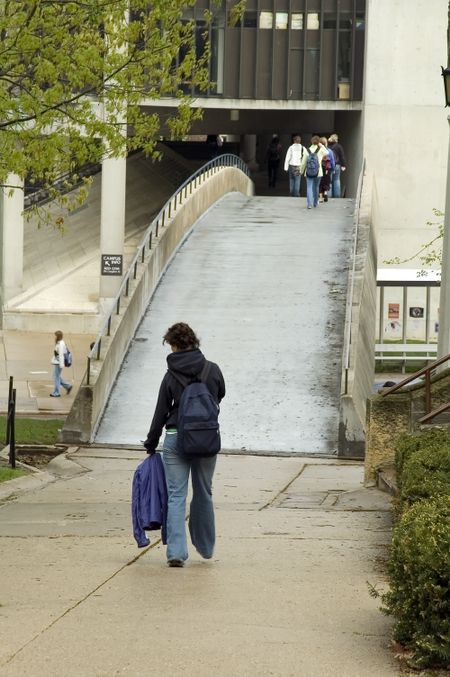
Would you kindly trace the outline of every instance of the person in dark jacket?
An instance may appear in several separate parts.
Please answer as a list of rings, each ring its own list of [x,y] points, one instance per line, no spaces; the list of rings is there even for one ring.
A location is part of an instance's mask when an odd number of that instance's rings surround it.
[[[345,172],[346,168],[346,162],[343,148],[338,139],[338,135],[335,133],[328,138],[328,147],[332,150],[335,160],[335,166],[332,174],[331,181],[332,197],[341,197],[341,172]]]
[[[268,173],[268,177],[269,187],[276,187],[276,184],[278,176],[280,161],[280,156],[282,148],[278,136],[274,134],[268,147],[266,153],[266,157]]]
[[[151,425],[144,445],[148,453],[154,453],[165,426],[165,436],[163,444],[163,456],[168,492],[167,537],[167,558],[169,566],[181,568],[188,557],[185,523],[186,503],[189,475],[191,475],[193,494],[190,506],[189,523],[189,530],[192,543],[202,557],[208,559],[212,558],[215,542],[215,531],[214,508],[212,498],[212,483],[216,462],[216,456],[191,459],[181,456],[177,449],[177,423],[179,402],[184,388],[170,371],[180,374],[183,380],[190,379],[194,381],[198,378],[207,360],[199,348],[200,342],[196,335],[188,324],[180,322],[171,326],[164,335],[163,342],[170,345],[172,353],[167,356],[168,370],[161,383],[157,402]],[[211,362],[206,384],[216,403],[219,404],[225,394],[225,385],[222,373],[217,364]]]

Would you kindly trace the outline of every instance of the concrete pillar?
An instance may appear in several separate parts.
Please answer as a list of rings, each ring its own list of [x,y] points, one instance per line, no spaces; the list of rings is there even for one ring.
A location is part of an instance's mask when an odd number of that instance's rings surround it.
[[[442,252],[441,277],[439,308],[439,317],[438,348],[437,355],[438,359],[445,356],[450,353],[450,251],[450,142],[449,144],[447,168],[446,199],[444,221],[444,234]],[[443,366],[448,368],[448,363]],[[450,115],[448,121],[450,126]]]
[[[258,171],[259,166],[256,160],[256,145],[257,137],[254,133],[249,135],[244,135],[242,139],[242,155],[243,159],[247,164],[250,170],[254,171]]]
[[[1,293],[1,306],[23,291],[23,258],[24,236],[24,199],[23,180],[15,174],[9,174],[7,181],[7,186],[0,190],[0,247],[1,279],[0,283]]]
[[[126,156],[117,158],[107,158],[103,160],[102,166],[101,189],[101,225],[100,248],[101,252],[100,299],[108,299],[115,297],[120,287],[124,271],[123,264],[125,229],[126,170]]]

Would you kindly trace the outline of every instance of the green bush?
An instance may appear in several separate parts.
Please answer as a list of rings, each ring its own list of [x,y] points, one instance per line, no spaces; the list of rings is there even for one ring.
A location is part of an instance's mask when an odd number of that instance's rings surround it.
[[[404,465],[409,458],[419,450],[427,449],[431,451],[438,450],[444,447],[450,448],[450,432],[438,428],[434,428],[427,431],[413,435],[409,434],[404,434],[399,437],[396,444],[395,457],[395,462],[397,485],[399,489],[402,489]]]
[[[450,446],[444,446],[437,449],[426,447],[416,452],[405,461],[403,468],[400,496],[402,509],[419,500],[446,495],[450,495]]]
[[[445,667],[450,666],[450,495],[417,502],[403,513],[393,532],[392,552],[389,568],[390,591],[382,596],[385,612],[396,617],[394,629],[395,638],[412,650],[416,667],[436,666]]]

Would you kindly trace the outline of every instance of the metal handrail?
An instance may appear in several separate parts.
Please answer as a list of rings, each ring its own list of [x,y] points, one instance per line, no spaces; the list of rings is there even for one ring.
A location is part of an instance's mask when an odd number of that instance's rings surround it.
[[[412,381],[425,375],[425,379],[423,384],[420,384],[420,387],[425,387],[425,407],[426,411],[425,416],[418,420],[421,422],[427,422],[446,409],[450,408],[450,403],[439,408],[432,412],[431,391],[431,376],[433,371],[439,366],[450,360],[450,354],[447,355],[436,360],[429,365],[414,373],[404,379],[399,383],[384,390],[380,393],[383,398],[390,394],[399,390]]]
[[[7,446],[9,445],[9,462],[13,470],[16,466],[15,439],[15,426],[16,404],[16,390],[13,384],[13,377],[10,376],[9,380],[8,403],[6,433],[6,439],[5,441]]]
[[[138,263],[144,263],[146,251],[152,250],[153,237],[158,237],[160,228],[164,228],[176,209],[183,204],[183,200],[187,200],[196,188],[219,169],[230,167],[236,167],[249,176],[250,172],[245,162],[239,157],[230,153],[226,153],[215,158],[206,163],[187,179],[183,182],[166,202],[147,228],[135,255],[129,266],[116,296],[113,301],[112,308],[97,336],[87,357],[86,384],[90,384],[91,359],[99,360],[101,356],[101,343],[104,336],[110,336],[113,317],[119,315],[122,296],[127,297],[129,292],[129,286],[131,278],[136,279]]]
[[[352,270],[350,280],[350,289],[347,298],[346,317],[344,329],[344,350],[343,361],[345,377],[344,390],[344,394],[348,394],[348,372],[350,368],[350,356],[351,336],[352,314],[353,304],[354,284],[356,264],[356,255],[359,232],[359,218],[362,194],[363,180],[365,168],[365,158],[363,160],[359,177],[355,202],[355,230],[352,255]]]

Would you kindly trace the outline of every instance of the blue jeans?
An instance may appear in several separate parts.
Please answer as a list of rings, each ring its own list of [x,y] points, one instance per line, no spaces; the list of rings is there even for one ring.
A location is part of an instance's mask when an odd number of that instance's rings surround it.
[[[332,197],[336,197],[341,198],[341,186],[340,182],[341,166],[338,164],[336,164],[332,176],[331,184],[332,188]]]
[[[292,166],[289,164],[289,188],[291,196],[300,197],[300,187],[301,175],[295,175],[292,170]]]
[[[165,470],[168,493],[167,538],[167,561],[174,559],[185,561],[188,557],[185,521],[189,474],[191,473],[193,496],[190,504],[189,525],[189,530],[192,543],[201,556],[206,559],[210,559],[213,554],[215,542],[215,528],[214,509],[212,497],[212,481],[217,457],[201,458],[191,460],[183,458],[177,451],[177,432],[167,432],[163,444],[163,459]]]
[[[306,176],[307,186],[307,207],[317,207],[318,203],[319,195],[319,189],[320,181],[321,177],[317,176],[318,177],[310,177]]]
[[[62,375],[62,368],[57,364],[53,364],[53,374],[54,386],[53,395],[60,395],[61,386],[65,388],[66,390],[70,389],[71,385],[63,380]]]

